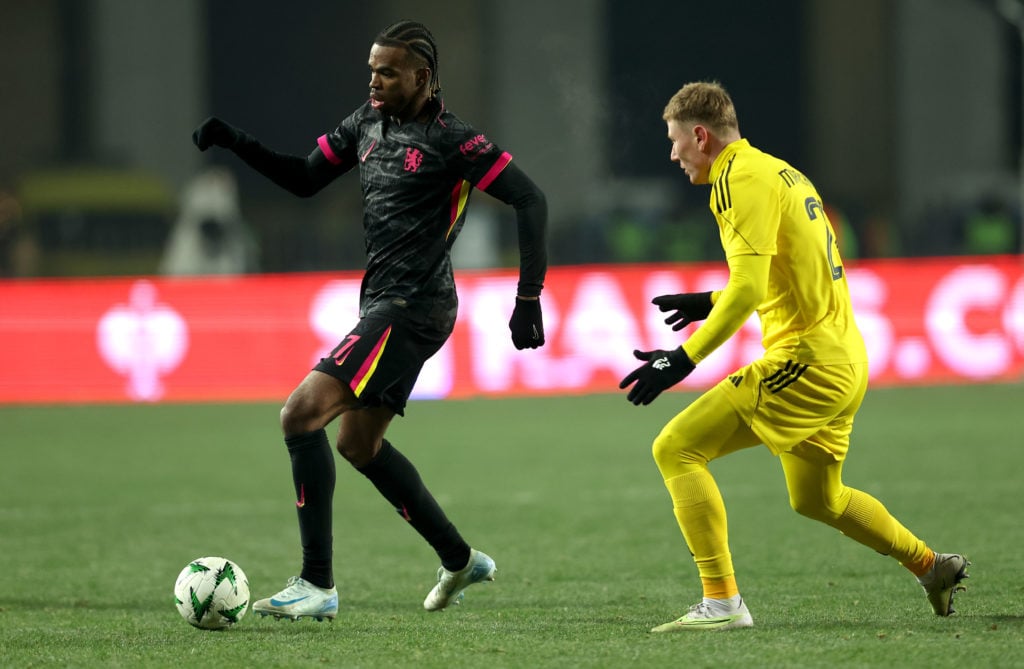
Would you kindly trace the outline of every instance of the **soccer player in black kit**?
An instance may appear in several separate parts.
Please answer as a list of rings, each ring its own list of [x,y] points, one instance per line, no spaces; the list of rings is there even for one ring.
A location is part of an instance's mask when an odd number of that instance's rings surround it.
[[[326,133],[307,157],[275,153],[245,132],[213,116],[197,127],[192,139],[201,151],[215,145],[230,149],[253,168],[296,196],[309,197],[356,166],[361,178],[367,266],[362,282],[359,321],[331,353],[315,366],[287,399],[279,418],[291,461],[303,556],[301,574],[290,578],[283,591],[253,604],[255,613],[283,618],[334,619],[338,600],[333,577],[332,502],[336,467],[325,427],[339,416],[338,453],[367,478],[429,544],[441,559],[437,582],[422,605],[431,612],[460,602],[464,589],[473,584],[494,579],[495,561],[469,546],[428,491],[414,466],[384,436],[394,414],[404,415],[405,405],[424,362],[440,349],[453,330],[458,305],[449,251],[464,222],[467,200],[474,187],[514,207],[518,227],[520,275],[509,326],[516,349],[535,348],[545,344],[540,297],[547,266],[545,239],[547,207],[543,193],[493,141],[446,110],[439,94],[437,47],[431,33],[420,22],[402,21],[385,28],[374,40],[369,54],[369,99],[330,133]]]

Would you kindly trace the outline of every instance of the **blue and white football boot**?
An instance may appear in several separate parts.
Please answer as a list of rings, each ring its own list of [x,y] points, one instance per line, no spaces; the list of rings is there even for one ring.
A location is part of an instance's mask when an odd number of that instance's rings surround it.
[[[318,621],[335,619],[338,608],[337,588],[324,589],[316,586],[297,576],[288,579],[286,588],[269,598],[256,601],[252,607],[253,611],[263,617],[270,615],[278,619],[285,618],[295,621],[303,617],[312,618]]]
[[[438,582],[424,600],[423,606],[428,611],[439,611],[450,605],[457,605],[463,600],[463,591],[471,585],[482,582],[493,581],[496,567],[492,558],[482,552],[472,549],[469,561],[466,567],[453,573],[442,567],[438,569]]]

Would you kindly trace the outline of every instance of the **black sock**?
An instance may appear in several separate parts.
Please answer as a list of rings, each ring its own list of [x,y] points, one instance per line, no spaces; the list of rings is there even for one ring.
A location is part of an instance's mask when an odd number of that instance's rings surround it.
[[[385,439],[380,451],[368,464],[359,469],[375,486],[378,490],[431,546],[437,553],[444,567],[450,571],[459,571],[467,565],[470,557],[470,546],[466,543],[427,489],[413,464]]]
[[[291,437],[285,439],[291,460],[301,541],[303,550],[303,561],[301,578],[319,587],[330,588],[334,586],[332,564],[333,542],[332,512],[336,473],[334,455],[325,431],[321,429],[316,431]]]

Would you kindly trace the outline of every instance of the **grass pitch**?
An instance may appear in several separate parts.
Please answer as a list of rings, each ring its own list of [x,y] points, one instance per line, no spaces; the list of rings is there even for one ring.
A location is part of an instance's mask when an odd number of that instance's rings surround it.
[[[699,583],[650,452],[650,442],[665,421],[693,396],[670,392],[649,407],[633,408],[621,395],[412,403],[405,418],[396,420],[388,436],[418,467],[428,485],[470,542],[497,559],[496,583],[471,587],[462,606],[430,615],[420,608],[438,565],[434,554],[359,474],[339,462],[335,512],[336,579],[342,603],[335,623],[287,622],[249,616],[228,632],[205,632],[188,627],[172,605],[173,580],[189,559],[209,554],[230,557],[247,571],[254,599],[274,593],[298,570],[299,550],[287,453],[278,435],[276,405],[0,407],[0,666],[529,667],[1024,667],[1021,492],[1024,385],[873,389],[859,416],[844,479],[880,498],[901,521],[939,550],[965,552],[975,564],[952,618],[935,617],[915,581],[894,562],[790,511],[780,467],[763,447],[738,453],[712,465],[730,513],[731,546],[742,590],[754,617],[755,628],[722,633],[652,636],[648,630],[683,613],[700,595]]]

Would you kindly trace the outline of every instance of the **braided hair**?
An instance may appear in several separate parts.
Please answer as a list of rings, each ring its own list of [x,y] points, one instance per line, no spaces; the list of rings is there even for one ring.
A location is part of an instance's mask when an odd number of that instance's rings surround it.
[[[385,46],[403,47],[415,56],[424,61],[430,70],[429,94],[432,98],[441,92],[438,69],[438,51],[433,35],[424,25],[418,22],[409,20],[402,20],[383,29],[374,40],[374,43]]]

